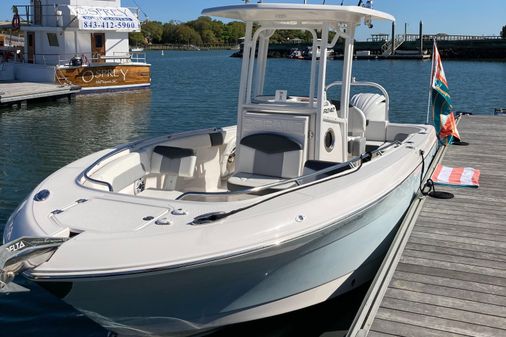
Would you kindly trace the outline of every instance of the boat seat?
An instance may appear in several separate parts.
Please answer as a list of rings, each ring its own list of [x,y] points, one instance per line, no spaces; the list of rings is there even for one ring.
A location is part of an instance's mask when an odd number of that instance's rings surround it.
[[[135,181],[145,176],[146,172],[142,163],[140,154],[136,152],[132,152],[122,156],[106,164],[92,175],[93,178],[97,180],[106,182],[110,184],[113,191],[120,191],[128,187]],[[103,189],[103,186],[98,187]]]
[[[163,190],[174,190],[178,177],[193,177],[196,165],[196,158],[195,151],[192,149],[167,146],[158,146],[154,147],[151,159],[151,173],[165,175]]]
[[[366,127],[368,123],[365,115],[363,111],[356,107],[353,106],[349,108],[348,136],[354,137],[365,137],[365,133]]]
[[[236,162],[236,173],[228,179],[228,185],[229,189],[234,190],[256,187],[283,180],[284,179],[300,176],[302,169],[303,148],[301,144],[287,136],[273,133],[258,133],[249,135],[241,139],[239,146],[238,156]]]
[[[386,101],[385,96],[374,93],[360,93],[353,96],[350,101],[353,106],[363,111],[367,120],[367,126],[365,132],[365,136],[368,141],[372,140],[375,141],[386,141],[386,131],[388,123],[387,120]]]
[[[366,144],[366,128],[368,123],[365,115],[363,111],[356,107],[353,106],[349,108],[348,129],[348,152],[353,156],[357,156],[365,152]]]

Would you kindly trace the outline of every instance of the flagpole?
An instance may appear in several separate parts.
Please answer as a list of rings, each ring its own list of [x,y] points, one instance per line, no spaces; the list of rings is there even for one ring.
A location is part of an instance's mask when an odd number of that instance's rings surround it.
[[[429,120],[431,103],[432,87],[434,72],[434,60],[435,52],[434,54],[435,48],[435,37],[433,40],[433,49],[431,57],[432,61],[431,66],[431,74],[429,83],[428,98],[427,109],[426,124],[429,124]]]

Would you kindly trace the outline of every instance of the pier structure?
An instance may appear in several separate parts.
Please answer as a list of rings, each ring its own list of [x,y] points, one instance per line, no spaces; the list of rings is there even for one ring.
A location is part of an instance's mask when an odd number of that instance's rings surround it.
[[[502,153],[502,140],[506,130],[506,118],[501,116],[465,116],[459,125],[460,133],[469,146],[450,146],[440,156],[444,165],[454,167],[473,167],[481,170],[480,187],[454,189],[436,186],[437,190],[451,192],[456,196],[452,199],[417,198],[411,206],[376,277],[373,282],[346,337],[429,336],[506,336],[506,228],[504,224],[506,213],[504,202],[506,195],[506,177],[504,170],[506,159]]]
[[[66,84],[62,85],[49,83],[23,82],[16,82],[0,82],[0,106],[10,106],[14,105],[19,106],[33,100],[54,100],[62,98],[66,98],[70,101],[74,96],[82,90],[79,86]]]

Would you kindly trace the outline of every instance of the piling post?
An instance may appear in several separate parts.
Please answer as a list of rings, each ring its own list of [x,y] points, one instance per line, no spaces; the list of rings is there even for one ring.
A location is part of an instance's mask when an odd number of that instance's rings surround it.
[[[392,37],[391,36],[392,41],[391,50],[391,55],[394,55],[395,53],[395,21],[393,21],[392,24],[392,33],[391,31]]]
[[[419,26],[419,39],[420,55],[423,55],[423,23],[420,19]]]

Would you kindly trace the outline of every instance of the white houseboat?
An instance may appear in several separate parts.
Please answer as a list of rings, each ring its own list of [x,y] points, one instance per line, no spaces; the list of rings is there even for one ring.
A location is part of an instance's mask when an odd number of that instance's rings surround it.
[[[19,12],[19,22],[25,38],[25,48],[21,62],[11,66],[15,68],[12,80],[16,80],[79,85],[84,90],[121,89],[150,86],[150,65],[145,62],[145,53],[130,53],[129,48],[128,33],[140,31],[140,23],[135,10],[129,8],[121,7],[120,0],[31,0],[29,5],[16,6]]]

